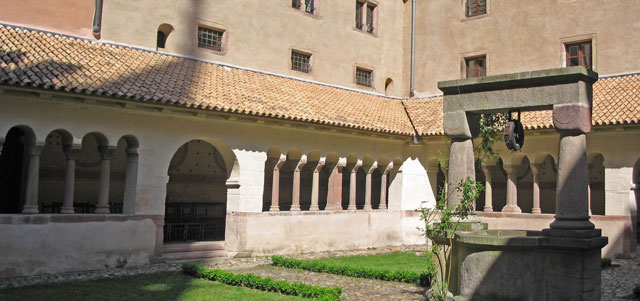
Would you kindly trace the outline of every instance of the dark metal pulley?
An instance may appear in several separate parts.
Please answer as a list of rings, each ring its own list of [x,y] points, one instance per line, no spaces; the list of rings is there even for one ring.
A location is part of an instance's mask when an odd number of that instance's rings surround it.
[[[517,110],[518,115],[518,119],[513,119],[512,116],[513,111],[508,111],[508,121],[505,125],[504,132],[504,138],[506,145],[506,147],[510,150],[516,151],[521,150],[524,143],[524,138],[525,136],[523,127],[520,121],[520,112],[521,111]]]

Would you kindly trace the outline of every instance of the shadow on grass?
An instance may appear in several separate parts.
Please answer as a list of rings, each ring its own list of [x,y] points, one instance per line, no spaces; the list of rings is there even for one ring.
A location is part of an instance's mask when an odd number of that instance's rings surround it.
[[[189,276],[174,272],[175,273],[159,273],[124,277],[113,279],[78,281],[51,285],[33,286],[9,289],[0,291],[0,300],[143,300],[155,301],[166,300],[300,300],[300,298],[253,290],[246,288],[228,286],[219,283],[201,279],[197,279]]]

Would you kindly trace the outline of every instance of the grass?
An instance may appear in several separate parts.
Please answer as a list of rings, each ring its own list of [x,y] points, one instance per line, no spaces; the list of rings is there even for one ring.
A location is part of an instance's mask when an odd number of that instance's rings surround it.
[[[418,273],[427,271],[429,266],[433,264],[431,258],[431,254],[429,251],[428,256],[418,256],[414,253],[400,252],[396,252],[392,253],[364,256],[333,257],[317,259],[321,262],[333,265],[342,265],[354,267],[370,268],[391,270],[392,271],[409,271]]]
[[[181,300],[299,300],[303,298],[282,295],[275,293],[266,292],[240,287],[234,287],[203,279],[199,279],[179,273],[156,273],[111,279],[84,281],[78,281],[60,284],[37,286],[0,290],[0,300],[131,300],[142,301]]]

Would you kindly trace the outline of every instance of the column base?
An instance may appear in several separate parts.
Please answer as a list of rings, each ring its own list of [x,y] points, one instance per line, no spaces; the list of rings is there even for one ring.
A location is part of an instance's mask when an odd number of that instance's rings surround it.
[[[548,228],[542,230],[542,234],[547,237],[564,238],[569,238],[586,239],[590,238],[601,237],[602,235],[601,229],[579,230],[555,229]]]
[[[292,205],[290,209],[290,211],[301,211],[300,206],[298,205]]]
[[[279,206],[271,206],[269,209],[270,212],[278,212],[280,211]]]
[[[540,214],[542,213],[540,208],[532,208],[532,212],[530,213],[535,214]]]
[[[520,207],[516,205],[508,205],[504,206],[501,212],[508,213],[522,213],[522,211]]]
[[[74,208],[72,207],[61,207],[60,213],[63,214],[74,214],[75,212]]]
[[[381,204],[378,209],[379,210],[387,210],[387,206],[382,204]]]
[[[365,205],[363,208],[363,210],[373,210],[371,205]]]
[[[493,212],[493,210],[492,206],[485,206],[483,210],[485,212]]]
[[[562,218],[556,216],[555,221],[550,224],[550,229],[567,230],[593,230],[595,227],[595,225],[589,221],[589,217],[577,218]]]
[[[347,210],[351,210],[353,211],[357,210],[357,207],[354,205],[349,205],[347,209]]]
[[[341,211],[343,210],[341,206],[327,206],[326,208],[325,206],[325,211]]]
[[[38,206],[30,206],[24,205],[22,213],[25,214],[38,214],[39,212]]]
[[[94,213],[97,214],[110,214],[110,207],[107,205],[97,205],[95,210]]]
[[[319,211],[319,206],[317,205],[314,206],[313,204],[309,209],[309,211]]]

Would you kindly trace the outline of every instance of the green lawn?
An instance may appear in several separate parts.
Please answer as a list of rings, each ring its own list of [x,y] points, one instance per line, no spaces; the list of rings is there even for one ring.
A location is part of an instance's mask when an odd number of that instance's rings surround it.
[[[426,256],[418,256],[412,252],[396,252],[392,253],[364,256],[334,257],[317,259],[321,262],[334,265],[344,265],[356,267],[383,269],[394,271],[410,271],[418,273],[428,270],[428,266],[432,264],[431,258]]]
[[[141,301],[146,300],[154,301],[167,300],[299,300],[303,298],[282,295],[239,287],[230,286],[207,280],[194,278],[180,273],[158,273],[110,279],[87,281],[78,281],[61,284],[0,290],[0,300],[131,300]]]

